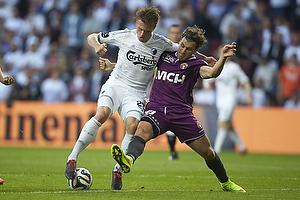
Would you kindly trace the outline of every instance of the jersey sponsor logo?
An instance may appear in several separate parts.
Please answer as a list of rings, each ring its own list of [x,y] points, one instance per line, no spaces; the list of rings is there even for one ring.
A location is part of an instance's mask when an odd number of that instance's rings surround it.
[[[102,32],[101,35],[104,39],[105,38],[109,37],[109,33],[107,32]]]
[[[162,58],[164,62],[170,63],[174,63],[176,60],[176,58],[168,54],[165,54]]]
[[[172,72],[162,71],[158,70],[157,73],[157,75],[155,79],[166,81],[166,82],[177,83],[183,84],[185,80],[186,76],[185,75],[177,74],[176,74]]]
[[[141,70],[143,70],[149,71],[153,70],[157,63],[157,61],[153,58],[155,57],[150,58],[146,58],[148,57],[141,55],[135,53],[137,52],[132,51],[128,51],[126,55],[127,59],[133,63],[134,65],[138,65],[139,64],[143,66],[141,66]]]
[[[188,64],[186,63],[182,63],[180,66],[181,69],[186,69],[188,66]]]

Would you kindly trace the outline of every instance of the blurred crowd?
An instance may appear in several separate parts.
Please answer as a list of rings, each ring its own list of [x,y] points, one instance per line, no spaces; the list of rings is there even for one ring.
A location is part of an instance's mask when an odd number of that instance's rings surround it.
[[[0,101],[6,101],[10,104],[15,100],[39,100],[49,102],[69,101],[82,102],[97,100],[101,86],[109,76],[109,72],[99,70],[98,58],[88,45],[86,39],[87,35],[93,32],[102,32],[127,28],[134,29],[135,25],[133,18],[137,9],[147,4],[158,6],[161,11],[161,18],[155,32],[167,36],[168,29],[171,25],[178,24],[184,29],[188,26],[196,25],[206,30],[207,44],[201,49],[201,53],[217,57],[216,51],[219,45],[237,41],[237,54],[234,58],[235,62],[239,63],[250,79],[253,87],[254,107],[273,106],[300,107],[300,0],[170,0],[166,1],[156,0],[0,0],[0,66],[5,75],[15,76],[16,82],[13,87],[0,86]],[[108,51],[105,56],[115,62],[118,49],[113,46],[108,46]],[[201,81],[194,90],[204,90]],[[243,105],[243,93],[241,89],[239,102]]]

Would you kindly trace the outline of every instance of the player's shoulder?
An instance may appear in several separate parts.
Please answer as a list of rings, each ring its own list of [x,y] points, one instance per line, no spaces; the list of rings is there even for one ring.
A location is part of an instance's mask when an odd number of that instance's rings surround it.
[[[177,52],[171,51],[164,51],[162,55],[170,55],[177,58],[176,53]]]
[[[195,69],[193,70],[200,70],[200,68],[204,66],[208,66],[208,63],[204,60],[199,58],[193,57],[189,59],[187,63],[192,67]]]
[[[208,66],[208,65],[207,61],[203,60],[205,59],[197,58],[195,54],[191,54],[193,55],[187,60],[183,62],[191,63],[190,64],[198,67],[207,66]]]
[[[134,30],[130,30],[127,28],[126,28],[122,30],[117,30],[106,32],[101,32],[99,33],[102,38],[115,37],[127,35],[129,36],[130,35],[134,35],[135,31]]]
[[[165,43],[171,45],[172,45],[172,44],[171,40],[164,36],[160,34],[156,33],[153,32],[152,36],[152,40],[156,42],[160,42]]]
[[[175,52],[169,51],[164,51],[161,56],[161,60],[165,62],[172,63],[173,63],[177,60],[177,56],[176,56]]]

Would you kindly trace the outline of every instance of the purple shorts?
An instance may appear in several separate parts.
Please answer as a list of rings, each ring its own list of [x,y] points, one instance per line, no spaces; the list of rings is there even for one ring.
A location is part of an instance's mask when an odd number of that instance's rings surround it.
[[[195,117],[192,112],[191,108],[179,107],[163,107],[155,105],[151,102],[147,104],[145,115],[141,119],[141,121],[146,121],[152,124],[153,128],[154,138],[164,133],[169,130],[173,132],[177,136],[181,143],[186,143],[191,142],[197,139],[202,137],[205,133],[204,129],[199,121]]]

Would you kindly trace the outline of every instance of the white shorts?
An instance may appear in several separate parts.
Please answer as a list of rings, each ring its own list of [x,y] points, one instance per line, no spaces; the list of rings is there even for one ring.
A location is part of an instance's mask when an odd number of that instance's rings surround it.
[[[236,105],[229,105],[225,106],[217,106],[218,114],[218,121],[220,121],[227,122],[232,121],[232,117],[235,106]]]
[[[118,112],[124,122],[127,117],[132,116],[140,120],[144,112],[145,99],[146,95],[145,92],[140,91],[133,88],[119,81],[114,79],[109,79],[102,87],[98,99],[98,107],[103,106],[109,107],[111,110],[111,115],[118,110]]]

